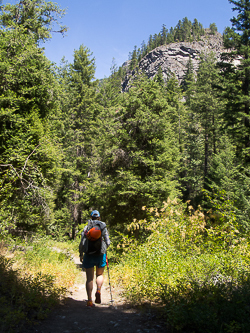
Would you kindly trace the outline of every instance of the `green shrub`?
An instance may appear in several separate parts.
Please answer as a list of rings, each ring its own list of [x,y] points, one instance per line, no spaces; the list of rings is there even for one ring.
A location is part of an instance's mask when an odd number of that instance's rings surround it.
[[[38,238],[31,244],[27,244],[16,241],[16,245],[12,247],[12,253],[5,248],[1,247],[0,264],[0,300],[1,304],[0,311],[0,332],[15,332],[21,329],[27,325],[46,317],[51,308],[56,304],[65,296],[67,291],[74,283],[79,276],[79,272],[74,264],[71,260],[69,253],[69,249],[64,245],[65,252],[61,252],[56,243],[51,240]]]
[[[125,288],[126,296],[134,302],[141,303],[145,301],[156,302],[164,305],[166,321],[173,331],[182,332],[249,332],[250,322],[250,269],[249,265],[250,261],[248,240],[246,236],[240,233],[233,213],[220,217],[220,223],[212,225],[199,208],[194,212],[192,207],[186,207],[177,202],[169,200],[161,210],[149,209],[154,214],[150,220],[134,221],[128,228],[130,233],[129,242],[124,235],[119,248],[125,248],[119,264],[112,272],[115,283],[121,283]],[[145,235],[143,240],[140,235]],[[133,238],[135,242],[133,247]]]
[[[34,277],[28,275],[21,277],[19,272],[11,269],[13,262],[0,255],[0,300],[1,304],[0,311],[0,330],[3,332],[15,332],[17,327],[20,329],[24,325],[43,318],[45,317],[49,310],[59,299],[61,295],[65,293],[64,288],[57,288],[54,284],[54,277],[51,275],[41,273]]]

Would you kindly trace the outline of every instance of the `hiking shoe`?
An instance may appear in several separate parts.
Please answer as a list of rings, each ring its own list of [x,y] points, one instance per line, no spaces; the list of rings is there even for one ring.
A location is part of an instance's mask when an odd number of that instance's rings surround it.
[[[87,301],[87,307],[89,308],[94,307],[94,305],[92,301]]]
[[[95,303],[100,304],[101,302],[101,295],[100,291],[96,291],[95,296]]]

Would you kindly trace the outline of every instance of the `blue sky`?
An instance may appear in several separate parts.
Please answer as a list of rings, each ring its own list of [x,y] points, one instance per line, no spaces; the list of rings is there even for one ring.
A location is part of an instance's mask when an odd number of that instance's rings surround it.
[[[46,56],[52,61],[58,64],[64,55],[69,62],[73,62],[73,52],[82,44],[89,48],[95,58],[96,66],[96,78],[100,79],[109,76],[113,57],[117,66],[121,66],[128,58],[128,54],[133,51],[135,44],[139,48],[143,40],[147,42],[150,34],[160,33],[163,23],[169,29],[174,26],[181,20],[186,17],[193,22],[194,18],[201,22],[206,29],[210,23],[216,23],[219,32],[223,32],[226,26],[231,26],[230,20],[233,16],[232,5],[226,0],[109,0],[57,0],[56,3],[62,8],[66,8],[66,14],[62,20],[62,24],[68,26],[69,30],[64,38],[59,35],[54,34],[52,39],[44,44]],[[10,3],[15,3],[18,1],[12,0],[4,0],[3,4]]]

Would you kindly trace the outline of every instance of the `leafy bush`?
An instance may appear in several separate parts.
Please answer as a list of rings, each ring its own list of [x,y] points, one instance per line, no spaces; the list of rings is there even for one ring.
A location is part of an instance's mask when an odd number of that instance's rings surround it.
[[[12,266],[13,262],[9,259],[7,259],[3,256],[0,256],[0,293],[1,297],[0,320],[0,327],[2,332],[8,331],[9,332],[15,332],[15,328],[24,326],[24,324],[31,323],[35,320],[44,318],[48,312],[51,306],[57,302],[61,295],[65,293],[65,288],[61,287],[59,288],[54,285],[55,279],[53,275],[40,273],[35,276],[25,274],[21,277],[19,272],[12,270]]]
[[[73,285],[79,273],[75,265],[70,259],[68,254],[62,252],[56,247],[57,243],[53,243],[53,241],[44,239],[46,240],[37,240],[30,244],[15,245],[13,248],[14,254],[12,254],[6,249],[1,248],[0,261],[0,300],[1,304],[0,313],[0,332],[16,332],[17,326],[20,330],[26,325],[46,317],[52,306],[56,304],[65,296],[68,289]]]
[[[122,241],[120,247],[125,249],[118,266],[111,272],[116,283],[121,282],[125,287],[125,292],[128,298],[137,303],[143,303],[144,301],[157,302],[164,305],[166,322],[175,330],[182,332],[247,332],[250,325],[249,313],[250,309],[249,303],[250,297],[249,245],[247,239],[239,231],[233,212],[220,218],[220,223],[213,226],[200,209],[195,212],[191,206],[187,207],[175,201],[168,200],[160,211],[152,208],[148,211],[154,214],[150,220],[135,221],[128,227],[130,234],[130,243]]]

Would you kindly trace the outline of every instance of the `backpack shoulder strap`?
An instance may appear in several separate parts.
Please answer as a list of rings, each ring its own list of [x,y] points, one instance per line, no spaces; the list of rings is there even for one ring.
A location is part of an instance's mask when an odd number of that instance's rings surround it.
[[[88,220],[87,229],[90,230],[92,228],[96,225],[94,220],[90,220],[92,219]]]
[[[96,220],[92,222],[95,222],[95,226],[96,224],[101,230],[102,231],[106,228],[106,224],[103,222],[98,220]]]

